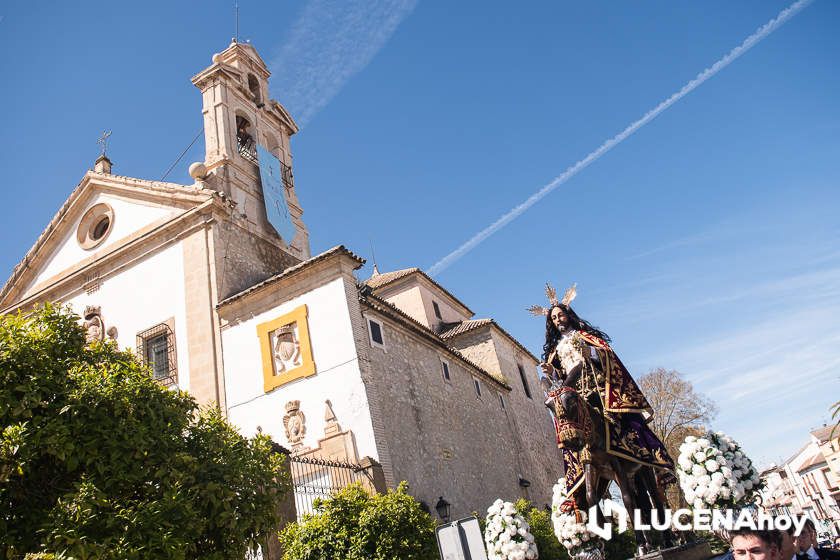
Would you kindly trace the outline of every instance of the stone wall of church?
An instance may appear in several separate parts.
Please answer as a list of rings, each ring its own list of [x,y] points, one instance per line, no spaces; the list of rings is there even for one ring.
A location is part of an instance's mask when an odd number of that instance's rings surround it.
[[[519,486],[519,476],[533,481],[539,478],[522,447],[521,438],[507,390],[481,379],[481,397],[476,394],[473,375],[466,365],[412,332],[367,308],[365,314],[383,324],[385,348],[371,347],[369,342],[366,379],[375,384],[377,412],[387,426],[378,444],[386,446],[390,464],[387,473],[391,485],[407,479],[413,494],[432,508],[441,495],[451,504],[453,518],[484,511],[497,497],[512,500],[533,494],[534,486],[527,491]],[[531,496],[540,504],[550,500],[550,487],[537,489],[543,496]],[[449,361],[450,381],[443,380],[441,358]],[[500,401],[500,392],[505,402],[505,408]]]
[[[490,372],[502,373],[509,381],[510,379],[503,371],[495,345],[489,334],[490,325],[468,332],[452,339],[446,341],[448,344],[461,351],[466,357],[486,370]]]
[[[512,423],[520,439],[520,445],[523,451],[523,461],[532,466],[528,471],[534,473],[528,480],[532,483],[529,492],[535,501],[546,495],[550,498],[553,485],[560,476],[560,455],[556,447],[556,441],[550,413],[545,406],[537,372],[537,361],[522,350],[491,324],[464,334],[448,342],[479,365],[491,372],[501,374],[511,386],[509,397]],[[521,364],[528,388],[527,393],[518,369]]]
[[[529,490],[532,499],[538,506],[549,505],[553,486],[561,475],[561,456],[556,444],[556,436],[550,411],[545,407],[543,395],[537,372],[537,360],[523,352],[495,328],[490,328],[490,335],[502,373],[512,388],[509,396],[511,416],[519,432],[524,461],[534,467],[526,469],[532,474],[527,478],[531,483]],[[518,365],[522,366],[528,389],[527,394],[519,373]]]
[[[284,251],[274,244],[250,232],[243,225],[219,221],[214,229],[214,244],[219,298],[223,299],[239,292],[300,262],[297,258]]]

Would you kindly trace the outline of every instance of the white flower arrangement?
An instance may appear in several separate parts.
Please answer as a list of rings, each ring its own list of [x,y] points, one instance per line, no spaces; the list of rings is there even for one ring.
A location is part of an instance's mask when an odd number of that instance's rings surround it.
[[[586,528],[587,519],[587,513],[583,511],[569,511],[569,505],[574,502],[566,492],[564,480],[560,479],[553,489],[552,512],[551,518],[555,534],[558,539],[566,548],[571,558],[598,558],[602,557],[600,539]]]
[[[677,461],[680,484],[686,500],[694,509],[721,508],[739,508],[754,502],[762,485],[759,475],[752,462],[741,450],[740,445],[722,432],[709,432],[703,437],[688,436],[679,449],[680,453]]]
[[[538,551],[528,524],[522,516],[518,514],[512,503],[497,499],[488,510],[484,535],[489,560],[533,560],[538,558]]]

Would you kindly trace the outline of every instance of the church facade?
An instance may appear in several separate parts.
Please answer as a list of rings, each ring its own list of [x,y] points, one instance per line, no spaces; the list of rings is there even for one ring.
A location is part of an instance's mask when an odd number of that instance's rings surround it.
[[[50,301],[65,303],[83,318],[90,340],[112,339],[121,347],[133,348],[159,382],[189,391],[200,403],[217,405],[246,436],[261,430],[299,457],[318,457],[358,464],[377,464],[388,488],[408,480],[411,493],[431,507],[442,497],[450,504],[452,518],[483,511],[497,498],[527,497],[540,506],[548,504],[561,467],[552,424],[539,385],[536,358],[492,319],[477,319],[464,303],[416,267],[357,278],[363,260],[342,245],[312,256],[293,177],[290,139],[298,127],[283,106],[268,97],[268,70],[253,46],[234,42],[192,80],[203,99],[205,160],[191,165],[192,186],[117,176],[104,153],[82,179],[0,291],[0,313],[10,313]]]

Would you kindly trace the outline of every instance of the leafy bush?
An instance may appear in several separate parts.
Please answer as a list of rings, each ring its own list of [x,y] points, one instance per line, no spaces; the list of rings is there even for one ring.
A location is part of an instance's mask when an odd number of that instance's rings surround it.
[[[279,536],[285,560],[389,560],[397,558],[407,560],[434,560],[438,558],[434,535],[435,522],[407,492],[407,484],[403,481],[394,492],[371,495],[358,484],[346,487],[328,500],[315,500],[315,513],[305,515],[301,521],[286,526]]]
[[[216,559],[241,557],[277,525],[276,510],[277,495],[287,489],[282,457],[272,451],[270,439],[262,436],[247,440],[223,420],[216,409],[199,411],[196,402],[186,393],[168,390],[156,383],[132,353],[118,351],[113,344],[87,345],[78,317],[60,308],[48,305],[29,314],[0,316],[0,558],[18,559],[29,553],[53,551],[80,558],[107,558]]]

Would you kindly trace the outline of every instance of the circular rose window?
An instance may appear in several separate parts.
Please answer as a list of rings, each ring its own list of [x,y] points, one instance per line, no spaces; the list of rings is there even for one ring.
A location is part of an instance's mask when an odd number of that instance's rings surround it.
[[[80,245],[84,249],[93,249],[102,243],[111,231],[113,223],[113,209],[107,204],[103,203],[99,203],[90,208],[84,215],[81,220],[77,232],[77,239]]]

